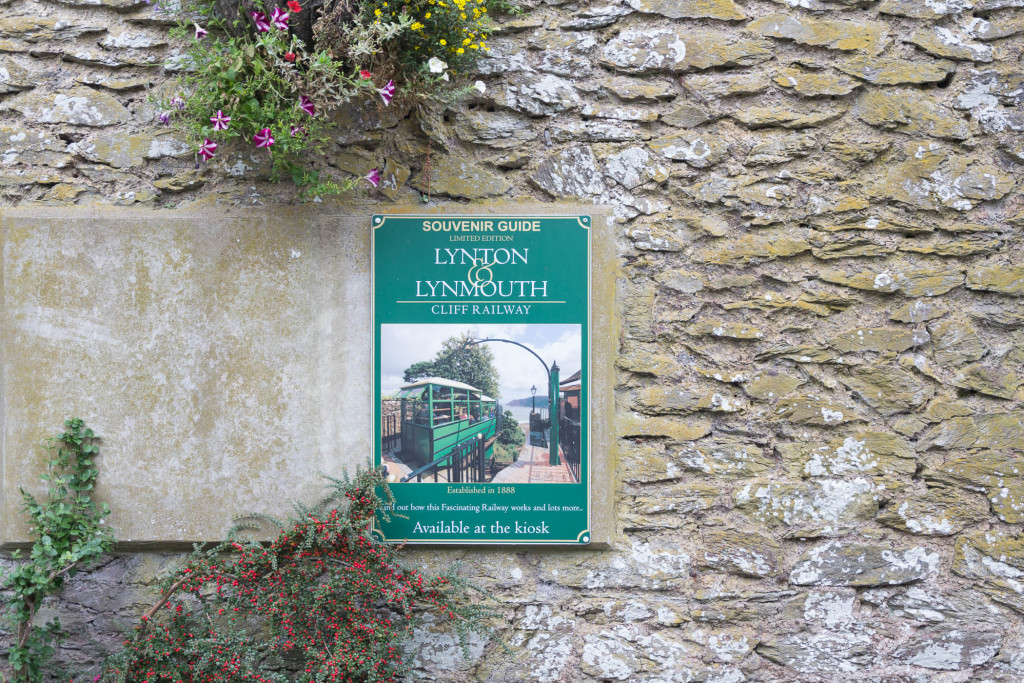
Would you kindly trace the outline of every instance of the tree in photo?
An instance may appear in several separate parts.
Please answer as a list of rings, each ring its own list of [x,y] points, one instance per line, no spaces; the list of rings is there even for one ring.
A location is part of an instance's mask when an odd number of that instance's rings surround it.
[[[472,336],[467,332],[461,335],[448,338],[442,344],[442,348],[433,360],[414,363],[405,370],[403,378],[406,383],[429,377],[438,377],[462,382],[479,389],[486,395],[493,398],[499,398],[499,374],[494,365],[493,353],[483,344],[466,346],[467,342],[472,340]]]

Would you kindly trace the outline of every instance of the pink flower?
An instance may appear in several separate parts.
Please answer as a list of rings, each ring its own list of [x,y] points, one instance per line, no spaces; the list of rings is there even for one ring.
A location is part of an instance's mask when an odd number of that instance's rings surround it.
[[[296,59],[296,54],[292,52],[286,52],[284,55],[284,59],[289,62],[294,62]]]
[[[186,104],[185,100],[181,96],[176,96],[171,100],[170,104],[174,106],[179,110],[183,110],[185,108]]]
[[[290,128],[290,133],[292,137],[300,134],[304,136],[307,132],[305,127],[303,126],[292,125]]]
[[[359,73],[360,77],[364,79],[369,79],[373,76],[372,75],[369,71],[365,70],[361,70]]]
[[[297,0],[289,0],[286,4],[289,9],[292,13],[299,13],[302,8],[300,4]]]
[[[266,15],[262,12],[258,11],[251,12],[251,15],[259,32],[267,32],[270,28],[270,24],[268,23]]]
[[[314,105],[312,101],[308,96],[302,95],[300,99],[299,107],[306,113],[311,116],[315,116],[315,109]]]
[[[171,111],[161,111],[157,116],[158,120],[165,125],[169,125],[170,121]]]
[[[377,169],[373,169],[370,173],[363,177],[366,180],[376,188],[379,184],[382,177],[380,171]]]
[[[389,82],[382,88],[378,90],[378,92],[382,98],[386,107],[390,102],[394,96],[396,89],[393,80],[389,80]]]
[[[272,146],[275,141],[269,128],[264,128],[254,135],[253,138],[257,148],[268,148]]]
[[[204,141],[199,149],[199,153],[205,162],[214,156],[218,145],[209,139],[204,137]]]
[[[276,28],[280,30],[288,30],[288,24],[289,14],[279,8],[275,7],[271,15],[271,20]]]
[[[222,111],[218,110],[214,116],[209,119],[213,124],[213,130],[227,130],[228,124],[231,120],[231,117],[224,115]]]
[[[195,31],[195,39],[199,40],[206,36],[208,32],[197,24],[194,23]]]

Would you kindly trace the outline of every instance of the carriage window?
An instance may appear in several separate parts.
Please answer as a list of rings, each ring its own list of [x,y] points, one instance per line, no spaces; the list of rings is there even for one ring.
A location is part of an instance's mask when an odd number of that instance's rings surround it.
[[[407,400],[403,401],[403,421],[419,425],[429,426],[429,420],[427,402],[422,400]]]
[[[456,389],[454,399],[460,401],[464,401],[468,400],[468,395],[466,390],[462,389]]]
[[[481,405],[479,401],[475,401],[470,404],[470,416],[471,420],[475,422],[480,420],[482,413],[481,409]]]
[[[452,406],[450,401],[443,401],[439,402],[435,401],[433,405],[433,425],[436,426],[442,424],[447,423],[452,421]]]
[[[450,400],[451,398],[452,391],[450,387],[436,386],[432,386],[432,397],[435,401],[440,400]]]
[[[423,397],[423,394],[426,388],[422,386],[418,386],[416,387],[410,387],[401,390],[397,397],[400,399],[407,398],[417,399]]]

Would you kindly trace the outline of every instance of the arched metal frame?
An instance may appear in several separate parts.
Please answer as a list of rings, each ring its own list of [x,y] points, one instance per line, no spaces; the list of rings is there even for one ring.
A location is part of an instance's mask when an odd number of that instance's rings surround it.
[[[545,362],[535,351],[521,343],[512,340],[493,338],[484,338],[486,339],[474,340],[467,340],[463,342],[463,348],[487,342],[500,342],[512,344],[520,347],[531,353],[542,365],[545,369],[550,384],[551,371],[549,367]]]
[[[558,455],[559,439],[559,422],[560,418],[559,399],[559,388],[556,380],[552,380],[553,370],[557,379],[558,365],[554,361],[551,367],[532,349],[521,343],[512,340],[495,338],[486,338],[479,340],[468,339],[463,342],[462,348],[489,342],[499,342],[513,344],[526,350],[534,356],[542,365],[547,373],[549,390],[549,419],[551,423],[549,445],[549,464],[553,466],[560,464],[560,459]]]

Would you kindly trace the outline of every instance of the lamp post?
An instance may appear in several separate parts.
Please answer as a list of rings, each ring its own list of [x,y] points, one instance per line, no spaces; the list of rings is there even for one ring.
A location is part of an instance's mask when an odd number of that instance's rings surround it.
[[[536,385],[532,385],[530,390],[532,398],[531,399],[531,414],[535,412],[535,398],[537,391]]]

